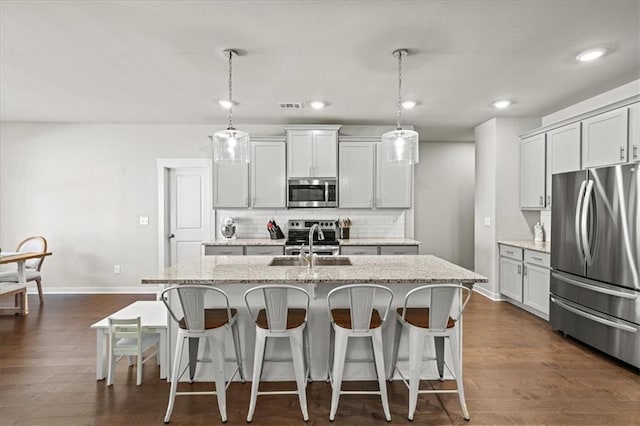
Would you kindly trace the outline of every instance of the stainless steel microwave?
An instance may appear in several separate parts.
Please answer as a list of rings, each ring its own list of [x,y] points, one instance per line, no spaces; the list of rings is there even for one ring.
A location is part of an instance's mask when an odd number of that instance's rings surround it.
[[[337,179],[288,179],[288,207],[337,207]]]

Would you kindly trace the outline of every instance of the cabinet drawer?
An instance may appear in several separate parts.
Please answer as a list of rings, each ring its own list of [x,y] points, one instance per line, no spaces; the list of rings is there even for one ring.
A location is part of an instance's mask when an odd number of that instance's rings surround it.
[[[246,246],[245,251],[245,255],[265,255],[276,256],[284,254],[284,248],[281,246]]]
[[[378,246],[343,246],[339,249],[342,255],[378,255]]]
[[[512,246],[504,245],[501,244],[500,247],[499,252],[500,256],[507,257],[517,260],[523,260],[523,249]]]
[[[538,252],[538,251],[525,250],[524,255],[524,259],[526,263],[538,265],[543,267],[550,268],[550,255],[547,253]]]
[[[408,246],[380,246],[380,253],[383,255],[418,255],[418,246]]]
[[[243,246],[205,246],[205,255],[243,255]]]

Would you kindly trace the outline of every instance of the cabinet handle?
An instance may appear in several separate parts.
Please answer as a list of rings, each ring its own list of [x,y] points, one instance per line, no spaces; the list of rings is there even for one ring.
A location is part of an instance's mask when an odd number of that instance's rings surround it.
[[[505,250],[506,253],[512,255],[515,253],[513,251]]]
[[[633,145],[633,158],[636,159],[638,158],[638,145]]]
[[[517,271],[518,275],[521,275],[521,265],[518,265],[518,273]]]
[[[523,267],[523,275],[526,276],[527,274],[527,268],[525,264]]]
[[[543,260],[542,258],[533,256],[531,257],[534,261],[535,260],[542,262]]]
[[[551,206],[551,195],[547,195],[547,206]]]
[[[624,160],[625,158],[625,149],[622,145],[620,148],[620,160]]]
[[[540,197],[539,202],[540,206],[543,206],[544,204],[544,198],[541,194]]]

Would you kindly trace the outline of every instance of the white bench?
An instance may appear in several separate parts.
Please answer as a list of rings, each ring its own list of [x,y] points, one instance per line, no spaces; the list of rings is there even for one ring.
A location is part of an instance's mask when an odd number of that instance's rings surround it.
[[[28,311],[27,285],[23,283],[2,282],[0,285],[0,297],[10,296],[14,296],[14,306],[10,307],[0,307],[0,314],[7,314],[16,315],[14,314],[26,315]]]

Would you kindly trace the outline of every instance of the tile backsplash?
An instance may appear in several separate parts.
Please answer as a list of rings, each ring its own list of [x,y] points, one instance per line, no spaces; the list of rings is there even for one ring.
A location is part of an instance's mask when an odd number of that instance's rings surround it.
[[[305,219],[334,220],[349,218],[352,223],[350,233],[350,238],[405,238],[405,210],[373,210],[339,209],[321,209],[277,209],[273,210],[265,209],[220,209],[215,211],[215,231],[216,238],[221,238],[220,227],[225,217],[233,217],[237,225],[237,238],[269,238],[266,225],[269,220],[274,219],[287,236],[287,221],[291,219]]]
[[[549,210],[542,210],[540,213],[540,222],[543,228],[544,236],[544,241],[550,242],[551,240],[551,211]]]

